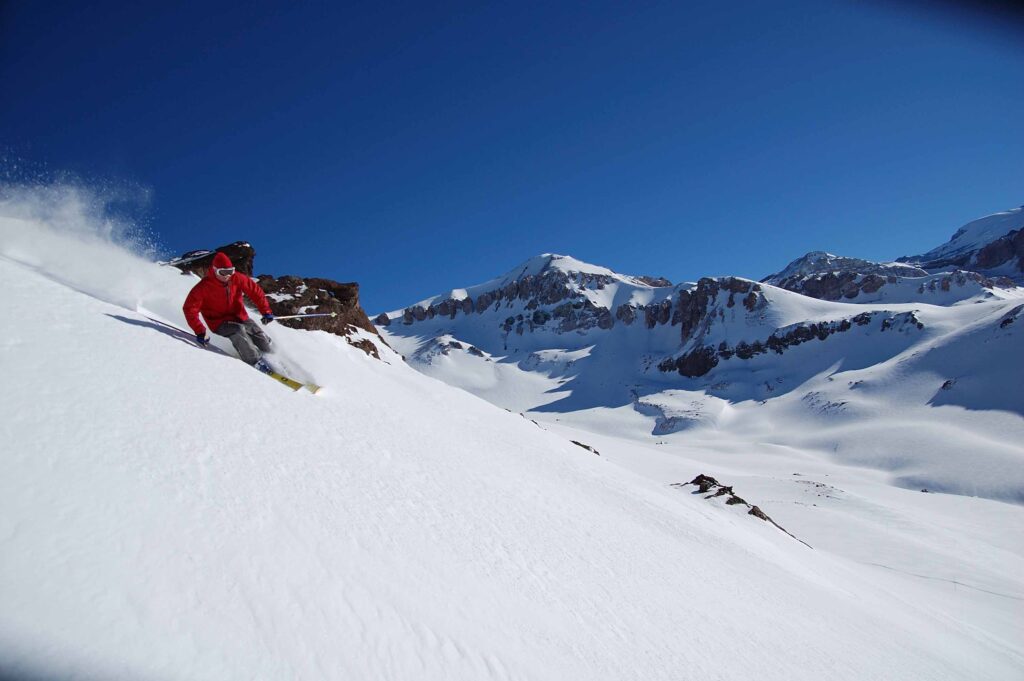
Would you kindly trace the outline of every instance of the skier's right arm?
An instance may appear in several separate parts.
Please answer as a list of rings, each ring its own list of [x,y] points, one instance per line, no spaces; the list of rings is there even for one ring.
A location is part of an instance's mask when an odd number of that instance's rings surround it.
[[[191,290],[186,299],[183,306],[183,310],[186,321],[198,337],[206,335],[206,329],[199,317],[199,314],[202,306],[203,298],[202,291],[198,285]]]

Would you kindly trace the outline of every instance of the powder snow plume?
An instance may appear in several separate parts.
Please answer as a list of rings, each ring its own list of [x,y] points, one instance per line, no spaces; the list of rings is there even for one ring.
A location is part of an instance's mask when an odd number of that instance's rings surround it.
[[[29,267],[70,287],[97,298],[123,307],[132,308],[151,293],[159,282],[154,280],[151,258],[155,251],[152,240],[136,222],[120,215],[126,206],[138,207],[148,202],[148,193],[143,190],[130,190],[92,187],[72,181],[30,184],[8,183],[0,185],[0,256]]]

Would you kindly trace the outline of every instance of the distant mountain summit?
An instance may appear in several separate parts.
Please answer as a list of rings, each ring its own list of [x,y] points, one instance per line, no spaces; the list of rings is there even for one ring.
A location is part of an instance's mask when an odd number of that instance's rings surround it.
[[[904,256],[892,262],[881,263],[819,251],[812,251],[791,262],[786,268],[760,281],[821,300],[861,302],[924,302],[950,304],[998,289],[1012,288],[1024,281],[1024,207],[974,220],[958,230],[948,243],[917,256]]]
[[[854,299],[862,294],[873,294],[886,284],[896,283],[902,278],[928,277],[928,272],[914,266],[900,263],[877,263],[857,258],[838,256],[822,251],[813,251],[793,261],[780,272],[767,276],[760,281],[816,298],[826,300]]]
[[[908,263],[894,262],[879,263],[852,257],[838,256],[821,251],[813,251],[792,262],[782,271],[762,279],[762,283],[766,283],[813,298],[822,300],[867,303],[879,302],[894,303],[928,302],[933,304],[948,305],[981,295],[995,295],[994,290],[1013,288],[1017,285],[1012,279],[1004,276],[990,278],[980,273],[952,268],[936,268],[930,271]]]
[[[875,262],[813,250],[760,282],[738,277],[719,277],[674,284],[663,278],[626,275],[564,255],[545,252],[482,284],[454,289],[401,309],[379,315],[375,321],[390,344],[416,368],[510,409],[566,412],[632,403],[641,414],[659,414],[656,432],[668,432],[710,419],[709,401],[769,400],[839,368],[899,367],[901,371],[922,371],[931,389],[921,392],[937,402],[990,407],[1024,413],[1019,391],[989,391],[985,388],[1022,369],[1019,360],[1000,355],[1024,316],[1024,291],[1012,282],[950,267],[936,270],[906,262]],[[1000,230],[964,230],[975,254],[1009,235],[1015,239],[1014,221],[1002,220]],[[694,409],[660,409],[667,401],[651,397],[667,390],[698,394]],[[978,360],[977,344],[985,344],[992,357]]]
[[[516,335],[542,327],[549,331],[564,332],[595,327],[606,329],[613,327],[613,310],[618,310],[632,321],[637,309],[657,298],[665,298],[672,285],[666,278],[622,275],[604,267],[583,262],[568,256],[547,253],[531,258],[500,276],[478,285],[454,289],[444,294],[429,298],[402,310],[378,315],[374,321],[379,326],[389,326],[396,321],[406,325],[439,317],[453,319],[458,315],[499,315],[506,334],[514,329]]]
[[[1019,283],[1024,283],[1024,206],[1007,211],[993,214],[973,221],[960,228],[948,242],[923,254],[898,258],[898,262],[911,264],[933,272],[940,269],[957,268],[977,272],[988,277],[1007,277]]]
[[[877,263],[857,258],[839,256],[822,251],[813,251],[793,261],[781,272],[768,276],[760,281],[777,285],[788,279],[840,271],[858,271],[865,274],[872,273],[887,275],[895,273],[904,276],[923,276],[928,274],[918,268],[900,263]]]

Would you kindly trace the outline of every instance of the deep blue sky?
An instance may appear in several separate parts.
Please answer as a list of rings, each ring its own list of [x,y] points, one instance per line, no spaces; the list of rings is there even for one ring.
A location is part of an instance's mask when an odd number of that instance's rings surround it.
[[[372,313],[403,306],[445,289],[483,281],[542,251],[559,252],[628,273],[666,276],[674,281],[727,273],[760,279],[810,249],[882,260],[925,251],[948,239],[964,221],[1024,203],[1024,39],[1014,26],[908,5],[815,0],[799,2],[435,4],[256,3],[234,11],[222,3],[116,3],[0,2],[0,146],[8,156],[100,181],[138,185],[150,189],[149,223],[170,253],[249,239],[258,251],[256,271],[360,281],[364,306]]]

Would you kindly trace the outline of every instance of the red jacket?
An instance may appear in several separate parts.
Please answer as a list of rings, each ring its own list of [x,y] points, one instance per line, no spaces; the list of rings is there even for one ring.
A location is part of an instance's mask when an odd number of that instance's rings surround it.
[[[262,314],[271,314],[271,310],[264,292],[251,278],[238,272],[234,273],[227,283],[222,283],[215,275],[214,269],[232,267],[230,259],[225,254],[217,252],[212,265],[202,280],[192,288],[185,301],[183,309],[186,321],[196,334],[205,334],[206,330],[199,318],[200,312],[212,331],[216,331],[222,323],[229,321],[241,322],[249,319],[242,298],[243,294],[253,302]]]

